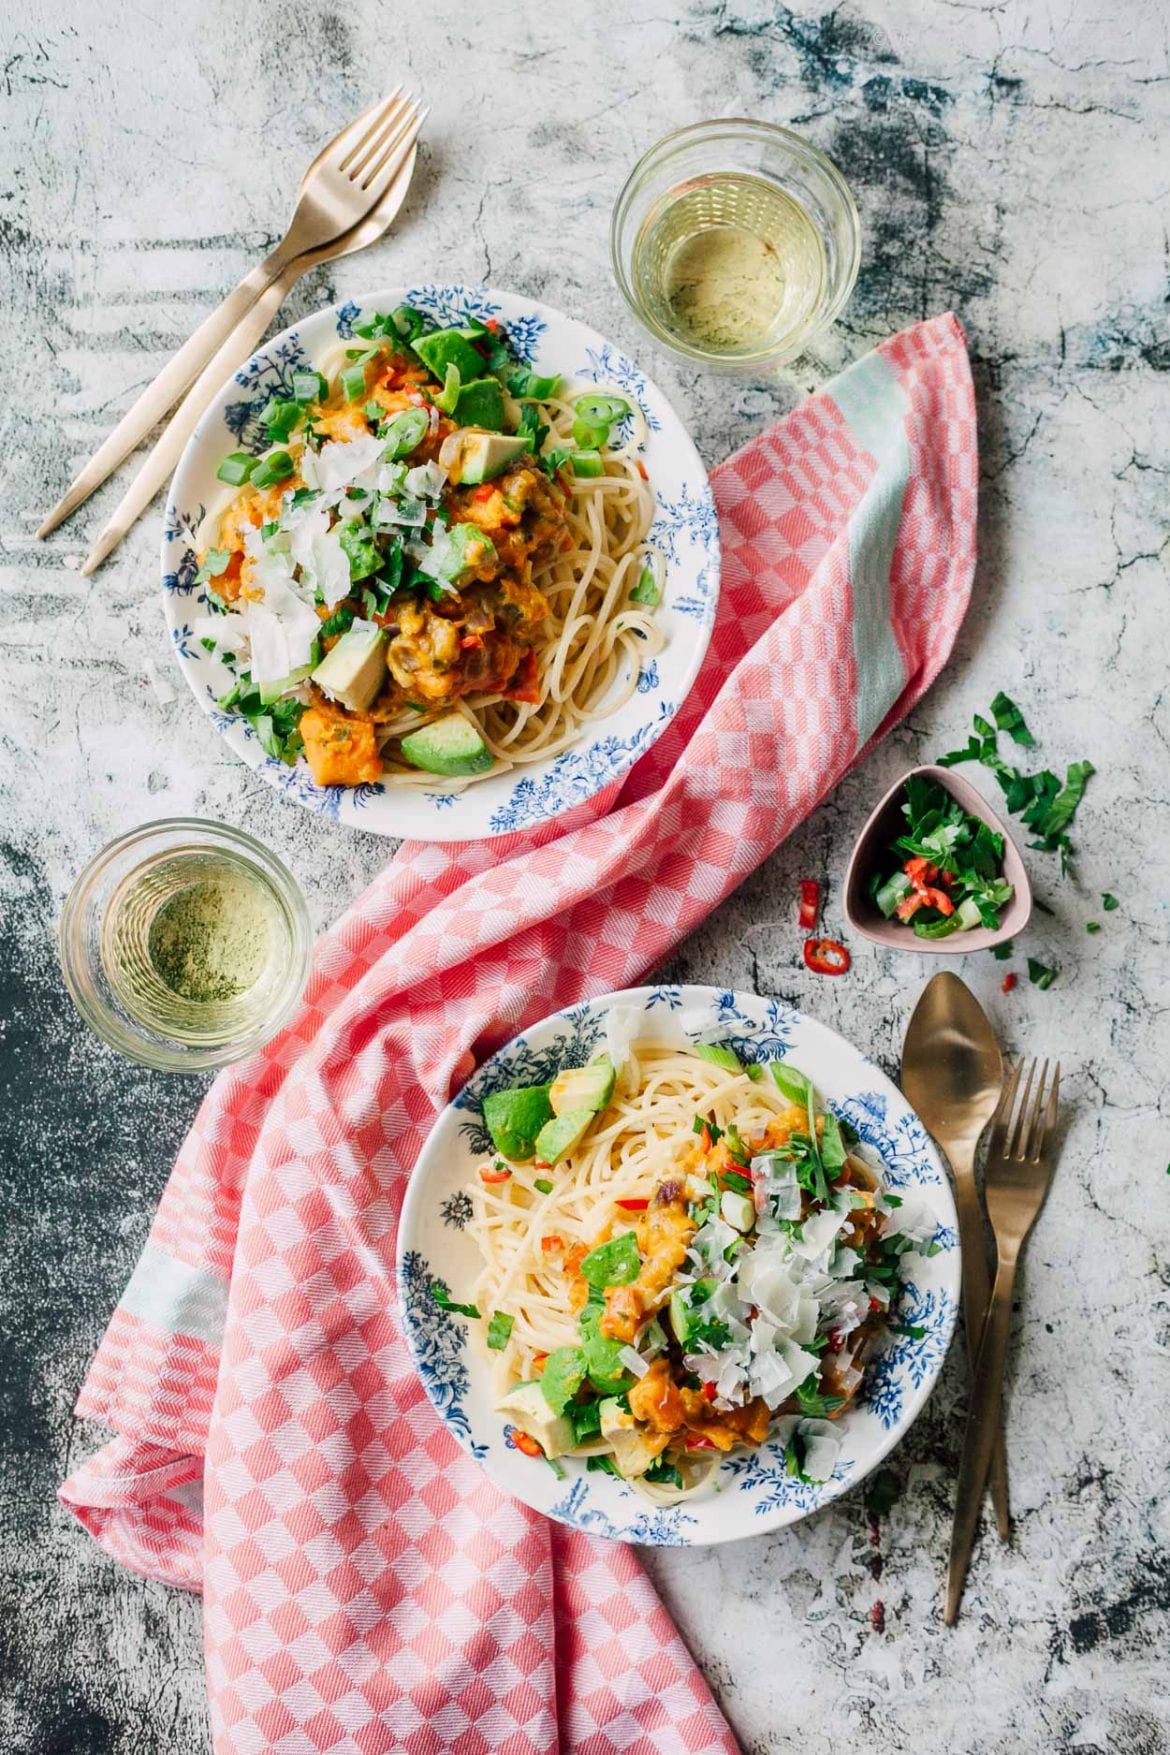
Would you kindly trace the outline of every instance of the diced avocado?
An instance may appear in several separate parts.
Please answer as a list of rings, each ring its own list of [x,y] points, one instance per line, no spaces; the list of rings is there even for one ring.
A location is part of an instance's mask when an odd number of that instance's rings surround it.
[[[533,1156],[537,1136],[552,1114],[547,1085],[502,1090],[490,1094],[483,1099],[483,1118],[494,1146],[505,1158],[516,1163],[529,1161]]]
[[[671,1328],[680,1347],[685,1347],[688,1339],[693,1317],[685,1302],[682,1290],[676,1289],[670,1293],[669,1308]]]
[[[522,1431],[539,1443],[547,1457],[554,1458],[567,1453],[575,1447],[575,1436],[572,1421],[565,1415],[554,1412],[543,1395],[539,1380],[516,1385],[497,1403],[497,1410],[506,1416]]]
[[[603,1311],[601,1304],[589,1303],[582,1312],[579,1321],[582,1349],[590,1382],[600,1395],[618,1395],[633,1382],[620,1359],[623,1344],[602,1334],[599,1327]]]
[[[602,1400],[600,1407],[601,1433],[612,1445],[615,1461],[622,1476],[629,1479],[643,1475],[669,1443],[669,1434],[652,1434],[640,1427],[632,1414],[622,1406],[617,1398]]]
[[[310,674],[311,666],[306,665],[297,668],[284,677],[272,682],[257,685],[262,705],[269,706],[300,683]]]
[[[576,1147],[595,1118],[596,1112],[592,1109],[578,1109],[556,1115],[542,1127],[536,1139],[536,1155],[549,1165],[553,1166]]]
[[[404,736],[400,743],[401,754],[412,765],[423,770],[446,776],[468,775],[484,772],[492,767],[494,758],[474,725],[460,714],[452,713]]]
[[[459,442],[452,446],[453,453],[451,475],[453,481],[476,485],[495,478],[526,451],[528,442],[524,436],[509,435],[498,432],[485,432],[468,428],[451,437]]]
[[[387,636],[382,628],[371,622],[355,620],[312,672],[312,679],[327,695],[352,711],[362,712],[369,708],[386,679],[385,649]]]
[[[454,418],[462,425],[474,425],[498,431],[504,425],[504,394],[496,378],[481,378],[463,381],[455,399]]]
[[[555,1116],[560,1116],[575,1110],[588,1110],[599,1113],[611,1099],[615,1082],[615,1068],[608,1056],[604,1056],[584,1067],[565,1070],[553,1080],[550,1090],[550,1099]]]
[[[464,384],[482,377],[485,370],[485,361],[471,344],[465,332],[455,327],[420,335],[413,344],[415,352],[439,381],[445,381],[447,365],[454,365],[459,373],[460,379]]]
[[[549,1353],[539,1383],[546,1402],[557,1413],[564,1413],[575,1398],[586,1376],[586,1366],[581,1348],[573,1346],[560,1346]]]

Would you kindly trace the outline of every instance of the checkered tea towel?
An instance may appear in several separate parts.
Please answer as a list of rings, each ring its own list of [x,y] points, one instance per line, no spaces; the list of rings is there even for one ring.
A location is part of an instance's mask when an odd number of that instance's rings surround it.
[[[632,1550],[551,1523],[498,1493],[434,1415],[412,1366],[394,1304],[395,1229],[407,1178],[437,1114],[486,1053],[555,1008],[638,980],[754,869],[837,782],[866,746],[919,698],[947,657],[968,601],[974,564],[977,455],[971,379],[960,325],[945,316],[894,337],[720,467],[714,477],[724,551],[722,599],[709,655],[693,692],[659,742],[602,798],[532,835],[463,846],[406,845],[320,946],[296,1022],[261,1053],[217,1079],[178,1158],[143,1255],[92,1365],[77,1411],[117,1435],[66,1482],[61,1497],[111,1556],[155,1579],[202,1591],[213,1735],[218,1755],[379,1755],[734,1752],[734,1738]]]

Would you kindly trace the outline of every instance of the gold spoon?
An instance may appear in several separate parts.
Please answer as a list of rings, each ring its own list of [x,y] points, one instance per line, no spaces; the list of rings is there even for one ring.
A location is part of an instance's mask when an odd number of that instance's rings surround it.
[[[902,1057],[902,1086],[906,1097],[948,1159],[952,1169],[961,1243],[963,1311],[968,1357],[974,1368],[990,1298],[987,1234],[974,1168],[976,1150],[982,1133],[998,1107],[1003,1089],[1003,1067],[999,1048],[985,1013],[963,981],[948,971],[932,977],[918,1000],[907,1030]],[[1010,1533],[1008,1482],[1002,1427],[997,1409],[997,1430],[989,1480],[1000,1538],[1006,1541]]]

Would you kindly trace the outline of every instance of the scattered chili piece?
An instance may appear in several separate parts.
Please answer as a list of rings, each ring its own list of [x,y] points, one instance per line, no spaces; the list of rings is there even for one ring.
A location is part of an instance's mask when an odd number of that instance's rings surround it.
[[[539,1443],[529,1435],[514,1427],[509,1427],[508,1435],[514,1447],[528,1457],[544,1459],[545,1453]]]
[[[616,1204],[625,1211],[644,1211],[649,1207],[649,1198],[630,1198],[617,1200]]]
[[[649,479],[645,465],[641,460],[637,460],[636,466],[641,477],[645,482]]]
[[[885,1611],[884,1604],[879,1598],[872,1606],[870,1614],[871,1623],[874,1631],[879,1634],[885,1631]]]
[[[934,907],[945,917],[954,913],[955,907],[953,900],[943,889],[927,886],[922,889],[919,893],[923,902]]]
[[[714,1382],[704,1382],[702,1393],[707,1401],[713,1403],[716,1395],[716,1387]]]
[[[699,1146],[701,1151],[704,1155],[710,1152],[712,1145],[712,1137],[710,1128],[705,1121],[699,1135]]]
[[[1004,994],[1011,992],[1017,986],[1018,980],[1018,976],[1013,972],[1009,972],[1004,978],[1001,984],[1001,990]]]
[[[548,1358],[547,1352],[539,1352],[533,1356],[532,1364],[532,1368],[535,1373],[542,1374]]]
[[[803,948],[803,958],[806,965],[812,972],[834,976],[845,974],[851,966],[851,956],[847,949],[838,941],[828,938],[811,938],[805,941]]]
[[[494,483],[486,482],[473,489],[471,500],[478,502],[485,502],[490,499],[495,491]]]
[[[688,1450],[715,1449],[716,1447],[712,1440],[699,1433],[692,1432],[687,1435],[684,1447]]]
[[[501,1184],[509,1180],[512,1174],[511,1169],[505,1167],[480,1170],[480,1180],[487,1185],[494,1185]]]
[[[815,880],[800,880],[800,898],[798,924],[801,929],[810,932],[815,928],[819,912],[820,898],[820,884]]]
[[[542,1238],[541,1245],[542,1251],[551,1253],[563,1251],[565,1246],[563,1238],[558,1234],[548,1234]]]

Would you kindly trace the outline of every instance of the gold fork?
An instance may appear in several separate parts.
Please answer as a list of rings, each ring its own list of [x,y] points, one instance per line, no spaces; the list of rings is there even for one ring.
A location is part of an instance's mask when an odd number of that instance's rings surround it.
[[[167,485],[188,439],[222,384],[252,355],[293,284],[311,267],[367,247],[386,231],[404,201],[413,174],[419,131],[428,111],[420,110],[397,149],[393,180],[373,210],[355,227],[320,250],[308,252],[291,263],[259,298],[193,384],[138,471],[80,568],[81,575],[90,575],[112,553],[160,489]]]
[[[985,1204],[996,1242],[998,1266],[980,1346],[960,1468],[947,1579],[946,1625],[954,1624],[963,1591],[997,1433],[1017,1267],[1025,1242],[1044,1203],[1055,1166],[1050,1149],[1058,1111],[1060,1067],[1056,1062],[1049,1082],[1049,1063],[1029,1062],[1018,1107],[1015,1101],[1022,1071],[1018,1062],[1010,1076],[992,1130],[984,1175]]]
[[[317,156],[304,175],[290,224],[279,244],[261,263],[254,267],[194,333],[134,403],[78,475],[35,533],[41,539],[49,534],[96,490],[152,429],[228,339],[246,313],[272,283],[297,265],[294,280],[310,266],[315,253],[355,227],[378,203],[400,168],[402,143],[412,131],[417,136],[419,111],[416,101],[399,87],[340,132]]]

